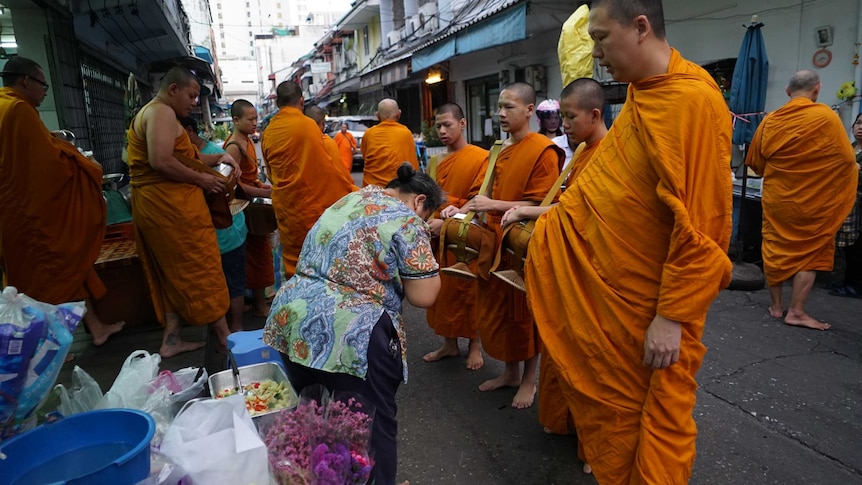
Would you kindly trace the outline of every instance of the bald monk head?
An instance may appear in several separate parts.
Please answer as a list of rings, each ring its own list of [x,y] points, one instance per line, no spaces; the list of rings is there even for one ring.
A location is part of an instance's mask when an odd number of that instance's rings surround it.
[[[284,81],[277,86],[276,91],[276,103],[279,108],[289,106],[302,110],[304,103],[303,93],[301,87],[297,84],[291,81]]]
[[[499,96],[498,107],[500,124],[503,131],[510,134],[515,142],[519,141],[532,131],[529,122],[535,111],[536,94],[534,88],[529,84],[521,82],[516,82],[505,87]]]
[[[590,9],[588,30],[594,42],[592,55],[617,81],[631,82],[667,72],[671,51],[666,39],[662,0],[595,0]]]
[[[312,105],[305,108],[304,113],[305,115],[315,121],[318,126],[322,132],[324,132],[325,120],[325,113],[323,109],[314,105]]]
[[[24,96],[28,103],[35,107],[39,107],[47,94],[49,85],[46,82],[46,78],[41,66],[32,60],[21,56],[16,56],[6,62],[0,74],[2,77],[4,87],[9,87]]]
[[[786,88],[786,92],[791,99],[802,97],[809,99],[814,102],[817,101],[821,87],[819,75],[813,71],[809,70],[802,70],[795,73],[791,78]]]
[[[435,115],[435,129],[441,142],[448,147],[451,152],[457,151],[467,145],[463,132],[466,126],[466,120],[461,107],[454,103],[447,103],[437,108]]]
[[[401,111],[396,101],[389,98],[381,100],[378,104],[377,117],[380,121],[384,121],[388,120],[397,122],[400,119]]]
[[[560,102],[563,127],[571,147],[577,147],[580,143],[585,142],[590,145],[603,138],[607,131],[603,118],[603,112],[605,101],[604,93],[600,83],[590,78],[580,78],[572,82],[563,89],[560,98]]]
[[[179,66],[174,66],[164,76],[161,81],[157,98],[172,108],[178,117],[184,117],[189,116],[193,108],[197,104],[200,91],[200,85],[195,75],[189,69]]]

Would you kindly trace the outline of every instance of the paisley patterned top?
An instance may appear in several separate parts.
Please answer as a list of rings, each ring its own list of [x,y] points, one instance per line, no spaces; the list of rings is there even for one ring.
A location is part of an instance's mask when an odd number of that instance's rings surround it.
[[[367,371],[367,348],[373,327],[385,310],[389,314],[401,343],[405,383],[407,379],[406,344],[405,331],[401,315],[404,279],[421,279],[435,276],[440,269],[430,247],[430,230],[425,222],[398,199],[385,194],[380,187],[368,186],[360,191],[348,194],[325,211],[307,235],[299,258],[296,274],[278,291],[265,327],[264,342],[283,353],[294,363],[334,373],[345,373],[365,379]]]

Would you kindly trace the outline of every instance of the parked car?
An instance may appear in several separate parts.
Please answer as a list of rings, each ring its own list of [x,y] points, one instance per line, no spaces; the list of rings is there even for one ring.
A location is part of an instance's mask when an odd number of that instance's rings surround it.
[[[368,116],[353,115],[347,116],[330,117],[326,119],[325,131],[327,135],[334,138],[340,130],[343,123],[348,124],[348,131],[356,140],[356,151],[353,158],[353,171],[361,171],[364,167],[362,155],[360,150],[362,137],[365,131],[369,128],[379,123],[378,119],[374,116]]]

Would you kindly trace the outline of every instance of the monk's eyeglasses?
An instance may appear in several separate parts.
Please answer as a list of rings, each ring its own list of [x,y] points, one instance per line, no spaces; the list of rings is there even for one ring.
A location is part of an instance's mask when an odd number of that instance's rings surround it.
[[[41,85],[46,93],[48,93],[47,92],[49,88],[49,84],[34,77],[28,75],[26,77],[36,82]]]

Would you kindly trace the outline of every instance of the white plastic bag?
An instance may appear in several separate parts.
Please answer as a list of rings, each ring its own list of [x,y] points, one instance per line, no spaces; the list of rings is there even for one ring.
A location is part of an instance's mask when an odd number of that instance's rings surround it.
[[[173,462],[185,469],[193,484],[258,485],[269,483],[269,468],[266,447],[258,435],[245,404],[245,398],[239,394],[222,399],[194,401],[179,414],[166,432],[159,451]]]
[[[123,408],[142,409],[149,397],[147,390],[149,383],[155,379],[158,374],[161,357],[156,353],[152,354],[143,350],[138,350],[129,355],[125,361],[118,375],[110,389],[104,396],[96,409],[115,408]]]
[[[101,401],[103,397],[101,389],[96,381],[82,369],[76,365],[73,370],[71,390],[67,390],[62,384],[58,384],[55,388],[59,393],[61,402],[57,410],[64,416],[68,416],[96,409],[96,407]]]

